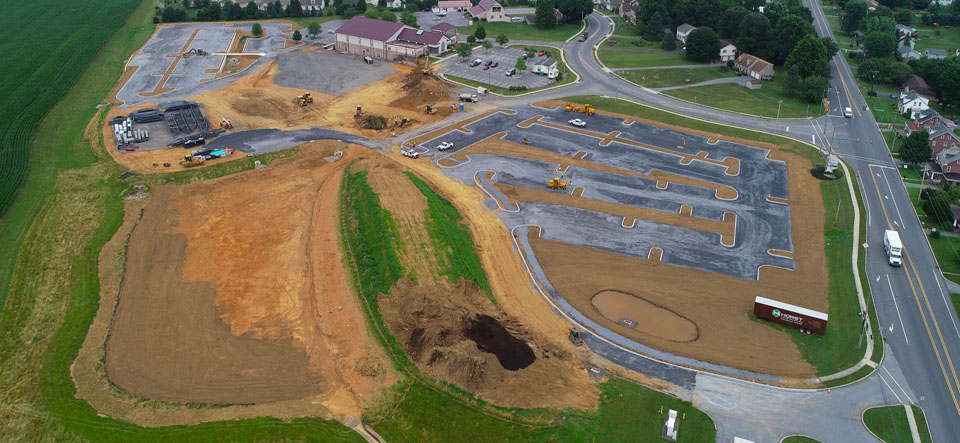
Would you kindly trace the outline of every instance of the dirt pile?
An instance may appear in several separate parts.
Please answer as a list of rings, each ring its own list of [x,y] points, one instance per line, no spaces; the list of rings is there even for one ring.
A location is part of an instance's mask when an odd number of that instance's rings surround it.
[[[447,116],[452,112],[448,104],[453,98],[450,86],[432,76],[424,75],[418,71],[413,71],[401,77],[402,89],[406,93],[388,104],[395,107],[422,111],[427,104],[432,104],[440,116]]]
[[[460,283],[450,288],[416,285],[408,280],[401,280],[392,287],[390,293],[380,296],[380,310],[385,323],[414,362],[428,375],[457,385],[495,404],[514,407],[573,406],[592,408],[595,400],[579,394],[584,392],[582,368],[573,369],[574,355],[541,339],[522,325],[520,321],[501,312],[485,295],[477,285],[462,278]]]

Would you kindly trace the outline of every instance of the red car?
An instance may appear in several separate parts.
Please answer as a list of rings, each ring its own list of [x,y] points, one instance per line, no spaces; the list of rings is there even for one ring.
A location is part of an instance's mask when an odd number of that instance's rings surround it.
[[[536,55],[540,56],[544,56],[546,53],[544,52],[540,52]]]
[[[136,148],[132,146],[127,146],[126,148],[125,146],[125,151],[130,152],[132,152],[136,150]]]
[[[486,67],[485,65],[483,69],[485,70],[489,70],[490,69],[490,65],[487,65]]]
[[[493,68],[494,68],[498,67],[499,63],[498,62],[494,62],[491,66]]]

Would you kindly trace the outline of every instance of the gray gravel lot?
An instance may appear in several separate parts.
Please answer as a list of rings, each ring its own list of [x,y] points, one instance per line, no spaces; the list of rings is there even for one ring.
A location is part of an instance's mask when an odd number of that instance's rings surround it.
[[[390,70],[390,63],[382,61],[376,61],[372,64],[366,64],[360,56],[339,54],[334,51],[320,50],[284,53],[278,56],[279,72],[274,81],[278,85],[319,91],[324,93],[338,95],[388,76],[395,71]]]

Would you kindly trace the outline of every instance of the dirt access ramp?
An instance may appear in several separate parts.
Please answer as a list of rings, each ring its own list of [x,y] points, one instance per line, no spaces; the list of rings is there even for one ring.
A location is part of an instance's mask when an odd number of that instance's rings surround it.
[[[338,242],[337,197],[341,171],[361,147],[348,147],[342,160],[331,164],[322,158],[345,148],[341,143],[317,142],[304,146],[298,156],[271,164],[268,168],[184,186],[157,186],[145,209],[145,215],[130,240],[126,278],[106,345],[106,370],[112,383],[135,396],[172,402],[265,404],[304,399],[320,404],[336,416],[359,416],[367,401],[375,399],[378,390],[396,380],[377,343],[367,334],[366,323],[343,273]]]

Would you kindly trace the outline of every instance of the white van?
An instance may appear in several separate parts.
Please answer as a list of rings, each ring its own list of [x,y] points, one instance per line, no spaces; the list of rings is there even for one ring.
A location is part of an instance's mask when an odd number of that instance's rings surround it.
[[[892,266],[902,266],[902,245],[901,240],[897,231],[889,230],[885,230],[883,241],[884,243],[884,250],[888,257],[888,263]]]

